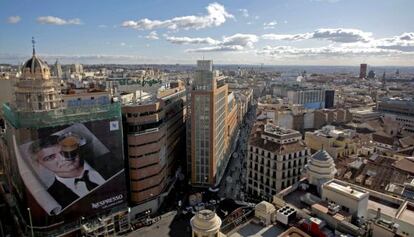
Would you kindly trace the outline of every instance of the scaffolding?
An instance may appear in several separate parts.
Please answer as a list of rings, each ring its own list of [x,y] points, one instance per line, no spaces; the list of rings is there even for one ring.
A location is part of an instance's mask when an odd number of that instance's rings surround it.
[[[98,120],[109,119],[117,119],[121,118],[121,106],[119,102],[111,103],[112,104],[102,105],[82,106],[70,108],[64,108],[56,110],[33,112],[19,112],[11,107],[9,104],[3,104],[2,110],[4,118],[15,128],[38,128],[58,126],[76,123],[81,123]]]

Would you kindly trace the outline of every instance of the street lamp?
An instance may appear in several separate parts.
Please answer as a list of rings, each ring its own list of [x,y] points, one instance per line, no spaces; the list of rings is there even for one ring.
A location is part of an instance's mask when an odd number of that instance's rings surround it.
[[[29,219],[31,231],[31,236],[34,237],[33,225],[32,221],[31,210],[30,208],[27,208],[29,215]]]

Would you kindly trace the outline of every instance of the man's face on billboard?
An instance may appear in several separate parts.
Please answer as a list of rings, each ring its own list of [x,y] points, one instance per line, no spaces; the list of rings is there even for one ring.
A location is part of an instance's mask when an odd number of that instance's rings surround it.
[[[36,157],[37,161],[43,166],[49,170],[53,172],[58,176],[64,178],[69,178],[78,177],[82,172],[83,165],[78,155],[69,159],[62,155],[61,149],[60,145],[57,144],[52,146],[44,148],[37,152]]]

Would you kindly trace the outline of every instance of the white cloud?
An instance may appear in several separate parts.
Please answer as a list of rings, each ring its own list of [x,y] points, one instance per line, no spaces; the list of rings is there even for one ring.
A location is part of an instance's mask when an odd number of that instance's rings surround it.
[[[262,25],[264,25],[264,29],[274,29],[277,24],[278,24],[277,21],[270,21],[272,22],[267,22],[266,24],[266,22]]]
[[[305,33],[303,34],[265,34],[261,36],[262,39],[269,40],[282,40],[295,41],[308,39],[312,38],[312,34],[310,33]]]
[[[125,42],[121,42],[120,45],[121,46],[126,46],[126,43]]]
[[[262,35],[262,39],[273,40],[290,40],[292,41],[310,39],[320,39],[327,40],[338,43],[345,43],[364,42],[368,42],[372,40],[372,33],[363,31],[356,29],[343,29],[339,28],[337,29],[318,29],[313,32],[309,33],[297,34],[266,34]]]
[[[223,5],[216,3],[210,3],[206,8],[208,14],[203,16],[196,16],[192,15],[188,16],[175,17],[171,19],[163,20],[151,20],[146,18],[135,21],[130,20],[122,22],[122,26],[128,28],[148,30],[163,28],[166,28],[171,30],[186,29],[200,29],[209,27],[218,26],[222,25],[228,18],[234,18],[234,16],[228,13],[225,9]]]
[[[78,25],[82,24],[81,20],[78,18],[68,19],[66,20],[58,17],[52,16],[42,16],[37,18],[37,22],[41,24],[61,25]]]
[[[21,17],[19,16],[10,16],[9,18],[8,16],[7,22],[10,24],[15,24],[21,21]]]
[[[404,52],[414,52],[414,32],[407,32],[395,37],[379,39],[375,41],[374,41],[373,45],[374,45],[379,48],[386,49],[396,50]]]
[[[107,25],[103,24],[97,26],[100,28],[107,28]]]
[[[196,52],[223,52],[236,51],[240,51],[244,50],[244,47],[239,45],[222,45],[218,46],[206,47],[194,49],[187,49],[186,52],[191,52],[189,53]]]
[[[159,39],[158,35],[156,31],[152,31],[145,37],[148,39],[154,40],[158,40]]]
[[[204,47],[196,49],[189,49],[185,52],[201,52],[224,51],[241,51],[249,48],[253,48],[254,43],[258,42],[258,37],[253,34],[243,34],[239,33],[231,36],[225,36],[220,40],[216,40],[209,37],[201,38],[179,37],[166,37],[167,41],[176,44],[201,44],[214,45],[211,47]]]
[[[286,57],[308,57],[321,56],[348,57],[358,55],[362,56],[375,55],[387,55],[399,53],[392,50],[389,50],[377,48],[366,48],[346,47],[340,46],[336,47],[331,45],[330,46],[307,48],[301,48],[290,46],[277,46],[273,47],[271,46],[267,46],[262,49],[256,52],[260,55],[264,55],[281,58]]]
[[[338,28],[336,29],[319,29],[313,32],[313,37],[311,38],[320,39],[326,39],[335,42],[345,43],[356,42],[367,42],[371,40],[372,33],[368,32],[366,32],[356,29],[344,29]]]
[[[173,37],[175,36],[169,37],[167,35],[166,40],[168,41],[175,44],[202,44],[215,45],[220,43],[220,41],[215,40],[209,37],[202,38],[196,37],[197,38],[183,37]]]
[[[247,9],[239,9],[240,13],[241,11],[242,16],[247,18],[248,16],[249,18],[249,14]]]
[[[256,35],[252,34],[241,34],[240,33],[227,37],[223,37],[222,45],[229,46],[233,45],[233,46],[237,45],[239,46],[252,48],[254,43],[255,43],[258,41],[258,37]]]

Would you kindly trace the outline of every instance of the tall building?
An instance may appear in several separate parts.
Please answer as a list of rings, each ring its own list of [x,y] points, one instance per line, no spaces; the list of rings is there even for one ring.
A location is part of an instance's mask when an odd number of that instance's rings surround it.
[[[197,67],[191,93],[191,183],[195,186],[211,186],[219,182],[223,174],[228,161],[228,156],[227,151],[229,143],[228,135],[229,131],[228,124],[228,87],[224,81],[224,77],[220,77],[217,71],[213,71],[213,65],[211,60],[198,60]],[[237,116],[236,112],[233,116]]]
[[[184,162],[186,157],[181,157],[185,149],[185,130],[186,108],[186,92],[184,83],[180,81],[170,82],[169,87],[158,91],[157,96],[154,96],[141,91],[134,93],[132,100],[125,101],[122,110],[124,118],[124,132],[126,139],[126,155],[128,156],[129,176],[129,184],[130,202],[135,207],[131,209],[132,216],[145,216],[146,211],[155,212],[163,202],[165,198],[171,190],[175,182],[179,172],[177,169],[181,158]]]
[[[367,64],[360,64],[360,71],[359,78],[362,79],[366,78],[367,74]]]
[[[334,104],[335,100],[335,90],[326,90],[325,93],[325,107],[326,109],[333,108],[335,103]]]
[[[253,128],[250,136],[248,145],[247,168],[247,192],[256,196],[265,198],[270,201],[273,195],[299,181],[301,176],[301,171],[306,164],[310,152],[302,140],[302,136],[298,131],[282,128],[270,123],[261,123],[257,122]]]
[[[15,99],[12,103],[4,104],[2,108],[6,124],[4,137],[6,148],[9,152],[5,154],[0,154],[5,167],[6,185],[11,195],[13,212],[20,225],[26,227],[23,231],[33,231],[32,235],[41,236],[59,236],[70,233],[76,236],[93,232],[97,235],[113,235],[129,228],[128,218],[122,140],[121,114],[120,105],[109,100],[104,104],[87,103],[74,107],[66,107],[62,100],[60,84],[50,77],[49,66],[38,57],[33,49],[33,56],[22,66],[22,76],[16,81]],[[93,224],[83,225],[80,219]],[[77,94],[72,94],[73,99],[77,100]]]

